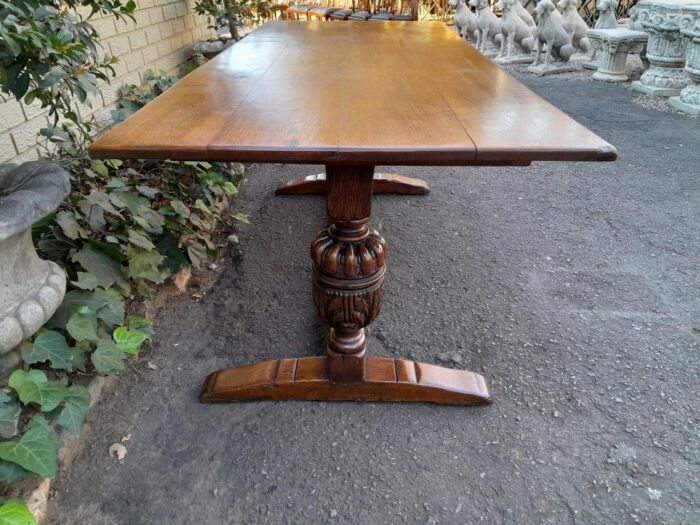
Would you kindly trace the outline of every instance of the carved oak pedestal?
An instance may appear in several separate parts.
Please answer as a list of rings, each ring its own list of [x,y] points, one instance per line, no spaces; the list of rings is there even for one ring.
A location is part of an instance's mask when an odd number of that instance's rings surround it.
[[[206,402],[244,401],[256,399],[410,401],[418,401],[457,405],[468,405],[488,402],[491,396],[485,380],[480,374],[398,359],[367,356],[365,329],[380,313],[385,277],[386,242],[377,231],[369,230],[374,177],[374,167],[326,166],[326,207],[331,225],[319,233],[311,244],[313,300],[318,316],[330,326],[325,357],[274,360],[215,372],[207,378],[199,399]]]

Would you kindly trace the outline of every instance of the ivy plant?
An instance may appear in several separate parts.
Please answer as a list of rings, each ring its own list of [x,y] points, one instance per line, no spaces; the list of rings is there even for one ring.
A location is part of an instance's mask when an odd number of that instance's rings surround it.
[[[37,521],[23,501],[19,500],[10,500],[1,505],[0,506],[0,524],[7,525],[36,525]]]
[[[97,94],[97,85],[100,80],[107,81],[114,73],[113,64],[117,59],[104,51],[100,46],[97,32],[89,22],[90,18],[99,13],[113,15],[117,18],[130,17],[136,7],[135,0],[16,0],[0,0],[0,91],[28,104],[38,100],[43,108],[49,108],[49,114],[56,124],[61,117],[69,119],[87,132],[91,126],[78,120],[72,101],[74,97],[84,103],[90,94]]]
[[[33,339],[22,344],[20,350],[25,367],[12,373],[7,390],[0,393],[0,436],[7,441],[0,442],[0,481],[9,482],[29,474],[52,477],[56,474],[57,451],[61,443],[58,430],[74,435],[80,434],[90,402],[90,395],[78,379],[84,374],[115,374],[124,370],[126,358],[135,354],[154,334],[151,320],[127,313],[129,301],[150,295],[154,286],[163,283],[168,276],[188,266],[199,266],[217,253],[216,226],[226,221],[248,221],[243,214],[225,215],[229,198],[235,195],[244,172],[242,165],[195,162],[177,162],[94,160],[87,155],[89,137],[68,120],[57,127],[50,139],[56,147],[51,154],[54,161],[64,166],[72,176],[72,192],[56,212],[33,227],[33,236],[40,254],[64,266],[69,280],[69,289],[55,314]],[[173,84],[177,79],[160,72],[147,74],[150,81],[146,87],[128,86],[122,89],[120,101],[113,115],[115,121],[126,118]]]

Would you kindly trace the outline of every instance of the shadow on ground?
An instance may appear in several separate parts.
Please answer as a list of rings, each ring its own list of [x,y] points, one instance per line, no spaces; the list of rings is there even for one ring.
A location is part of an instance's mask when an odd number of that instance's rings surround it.
[[[324,222],[322,197],[274,198],[275,185],[319,168],[281,165],[253,167],[237,205],[249,213],[253,224],[241,232],[240,250],[226,259],[219,282],[200,303],[186,297],[173,300],[156,319],[158,338],[90,417],[87,448],[58,479],[47,522],[53,525],[300,523],[700,523],[698,420],[699,274],[700,120],[646,109],[630,102],[634,94],[617,85],[523,77],[527,85],[620,148],[618,163],[537,163],[528,168],[399,168],[398,173],[427,178],[434,192],[426,198],[383,196],[375,200],[373,221],[389,242],[388,290],[381,317],[370,329],[371,352],[473,369],[492,379],[494,405],[467,409],[421,405],[279,402],[200,406],[196,397],[204,376],[214,369],[268,358],[315,355],[320,351],[324,332],[314,317],[310,298],[308,242]],[[130,434],[123,465],[108,457],[108,446]],[[157,362],[158,372],[147,368],[146,360]]]

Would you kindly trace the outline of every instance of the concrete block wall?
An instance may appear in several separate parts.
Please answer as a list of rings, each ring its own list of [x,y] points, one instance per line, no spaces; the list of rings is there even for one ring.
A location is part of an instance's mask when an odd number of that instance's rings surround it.
[[[188,49],[194,41],[208,38],[212,36],[207,17],[198,15],[193,10],[194,0],[137,0],[137,8],[134,14],[135,21],[125,20],[116,21],[113,16],[97,16],[90,20],[101,36],[104,50],[120,59],[114,66],[116,74],[109,84],[101,83],[97,97],[91,96],[88,104],[81,104],[78,108],[81,118],[85,119],[93,115],[100,126],[108,125],[111,121],[110,112],[116,100],[119,87],[124,84],[140,84],[144,82],[144,75],[147,70],[174,72],[187,58]],[[47,111],[41,109],[38,103],[28,105],[11,99],[4,102],[0,98],[0,162],[21,162],[38,158],[37,139],[39,130],[48,124]]]

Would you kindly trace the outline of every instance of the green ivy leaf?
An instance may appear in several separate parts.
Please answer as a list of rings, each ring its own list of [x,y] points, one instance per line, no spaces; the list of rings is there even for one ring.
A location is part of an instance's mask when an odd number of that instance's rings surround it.
[[[77,272],[78,281],[71,281],[71,283],[78,288],[86,290],[93,290],[99,285],[97,278],[93,275],[89,273],[85,272]]]
[[[15,481],[20,478],[30,474],[30,472],[18,465],[18,464],[0,459],[0,481],[7,483],[11,483]]]
[[[128,241],[132,244],[146,250],[152,250],[156,249],[155,245],[153,244],[148,236],[135,230],[130,229],[128,233]]]
[[[108,288],[117,281],[123,279],[121,264],[101,251],[95,248],[91,244],[86,244],[82,249],[73,256],[73,260],[79,263],[84,269],[95,277],[99,285],[104,288]]]
[[[147,207],[151,204],[147,199],[133,192],[125,191],[119,193],[118,196],[121,201],[124,202],[127,207],[132,215],[135,215],[140,207]]]
[[[177,199],[174,199],[169,202],[171,206],[176,213],[184,218],[188,218],[190,215],[190,210],[182,201]]]
[[[101,177],[105,178],[109,176],[109,169],[102,160],[94,159],[91,163],[91,169]]]
[[[123,324],[123,305],[121,297],[118,292],[111,290],[97,289],[93,292],[80,290],[72,290],[65,294],[64,299],[54,315],[49,321],[48,326],[54,328],[65,328],[69,318],[82,307],[86,306],[96,313],[98,318],[114,324]],[[103,318],[118,319],[117,321],[110,321]]]
[[[236,186],[232,183],[228,181],[226,181],[223,185],[223,186],[226,191],[228,195],[236,195],[238,194],[238,190]]]
[[[150,340],[154,334],[153,323],[152,321],[146,318],[139,316],[129,316],[127,319],[127,325],[130,330],[138,331],[144,334]]]
[[[17,400],[5,395],[6,399],[0,406],[0,435],[4,438],[11,438],[17,434],[19,417],[21,410],[21,406]]]
[[[21,370],[17,370],[12,373],[9,379],[9,386],[17,392],[20,400],[23,404],[35,403],[40,405],[42,412],[49,412],[57,407],[65,397],[67,390],[65,386],[55,381],[48,381],[45,373],[39,370],[34,369],[27,372]]]
[[[27,470],[41,476],[54,478],[57,470],[57,447],[49,431],[41,426],[33,426],[22,436],[18,442],[9,441],[0,443],[0,459],[16,463]]]
[[[134,188],[140,193],[146,197],[152,200],[156,198],[159,193],[162,193],[159,189],[144,185],[138,185]]]
[[[72,212],[63,210],[57,213],[55,219],[58,224],[61,228],[66,237],[75,240],[88,234],[80,226],[76,219],[75,214]]]
[[[0,524],[5,525],[37,525],[37,521],[24,502],[20,500],[10,500],[2,505],[0,508]]]
[[[119,349],[126,353],[133,354],[137,354],[139,346],[147,339],[147,335],[139,331],[133,331],[123,326],[116,329],[113,334],[113,338]]]
[[[91,354],[90,358],[98,373],[102,374],[119,373],[125,368],[123,362],[125,355],[114,343],[105,341],[98,343],[96,350]]]
[[[195,202],[195,208],[198,209],[208,215],[211,215],[211,212],[208,206],[204,203],[202,199],[196,199]]]
[[[30,364],[50,361],[51,367],[55,369],[62,369],[71,370],[72,366],[72,357],[65,338],[60,333],[50,330],[46,330],[41,332],[36,336],[32,345],[22,345],[21,350],[21,354],[24,361]]]
[[[157,283],[162,283],[164,280],[159,267],[164,258],[157,250],[143,251],[138,252],[129,259],[129,265],[128,270],[130,278],[139,278],[148,280]]]
[[[162,233],[163,217],[157,212],[148,207],[142,206],[137,210],[138,217],[134,217],[135,221],[144,228],[147,232],[158,235]]]
[[[91,400],[90,395],[86,388],[80,385],[73,385],[68,388],[68,392],[65,398],[65,405],[55,422],[74,436],[78,436],[82,429],[87,411]]]
[[[245,224],[250,224],[250,222],[249,217],[245,214],[239,212],[239,213],[234,214],[233,217],[234,219]]]
[[[77,341],[75,346],[70,349],[73,356],[73,362],[74,368],[78,370],[85,371],[86,356],[93,350],[93,342],[85,340],[81,341]]]
[[[97,289],[94,293],[95,299],[105,303],[97,311],[97,318],[111,325],[121,325],[124,321],[124,302],[120,293],[114,289]]]
[[[72,338],[76,341],[88,340],[89,341],[97,341],[99,338],[97,334],[97,318],[94,312],[87,307],[82,307],[79,311],[73,314],[69,319],[66,325],[66,329]]]

